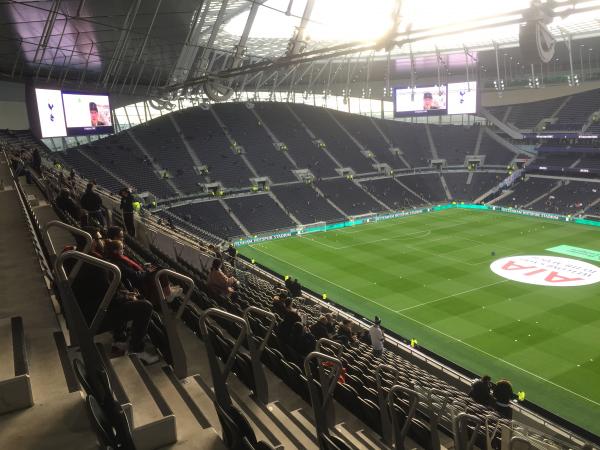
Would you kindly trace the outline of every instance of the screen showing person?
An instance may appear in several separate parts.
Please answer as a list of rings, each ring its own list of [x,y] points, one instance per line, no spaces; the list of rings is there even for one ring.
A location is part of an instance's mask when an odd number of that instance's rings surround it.
[[[394,94],[394,112],[396,117],[404,117],[424,114],[439,115],[445,114],[447,105],[446,90],[446,85],[440,86],[433,86],[406,88],[396,88]]]
[[[63,92],[63,100],[67,129],[76,129],[76,131],[94,131],[95,128],[112,126],[109,98],[108,95],[67,92]]]
[[[435,102],[433,98],[433,96],[431,92],[425,92],[423,96],[423,110],[440,109],[439,103]]]
[[[89,103],[89,107],[91,122],[91,126],[93,127],[104,126],[108,125],[103,117],[101,117],[99,113],[97,104],[95,102],[91,102]]]

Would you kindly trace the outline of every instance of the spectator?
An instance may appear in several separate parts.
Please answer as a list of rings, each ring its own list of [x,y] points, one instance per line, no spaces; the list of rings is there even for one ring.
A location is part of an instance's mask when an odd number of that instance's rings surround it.
[[[277,295],[274,296],[273,299],[272,309],[274,313],[278,314],[280,317],[284,317],[286,312],[285,301],[287,298],[287,294],[282,292]]]
[[[122,228],[118,226],[111,226],[107,228],[106,236],[107,240],[117,240],[123,242],[124,240],[124,233]]]
[[[84,227],[83,230],[87,232],[91,235],[92,239],[92,245],[89,252],[90,255],[103,260],[105,254],[104,241],[103,237],[99,229],[94,227]],[[78,251],[79,249],[79,242],[78,244]]]
[[[337,326],[336,320],[334,318],[332,313],[328,313],[324,316],[327,318],[327,327],[329,336],[333,336],[336,332]]]
[[[136,354],[140,360],[147,364],[151,364],[158,361],[158,356],[145,350],[144,343],[153,309],[152,304],[140,296],[138,292],[122,288],[112,299],[99,330],[112,330],[113,336],[113,346],[120,350],[127,350],[131,354]],[[83,264],[78,274],[73,281],[72,287],[75,297],[78,301],[84,317],[89,327],[97,313],[101,303],[108,284],[107,274],[104,270],[89,264]],[[127,344],[126,326],[131,320],[131,338]],[[78,239],[78,250],[82,250],[85,240]],[[90,255],[95,256],[93,252],[100,249],[92,244]]]
[[[337,334],[335,337],[336,340],[347,346],[351,345],[352,343],[356,342],[356,334],[352,330],[352,322],[348,319],[343,319],[342,323],[338,328]]]
[[[234,287],[238,284],[238,280],[234,277],[227,276],[222,269],[222,261],[219,259],[213,259],[212,266],[207,281],[207,288],[210,293],[217,296],[230,297],[235,291]]]
[[[472,385],[470,390],[469,395],[473,400],[482,405],[489,406],[493,406],[495,402],[494,398],[491,393],[491,379],[488,375],[484,375],[480,379],[475,381]]]
[[[301,322],[293,322],[289,336],[289,345],[304,359],[310,352],[314,351],[316,345],[316,341],[315,337],[311,333],[307,331],[305,326],[303,326]]]
[[[328,320],[326,316],[322,316],[311,326],[310,331],[317,340],[323,338],[329,338],[330,334],[328,326]]]
[[[382,356],[384,348],[384,334],[380,326],[381,322],[380,318],[377,316],[375,316],[373,325],[369,329],[370,338],[374,356],[378,357]]]
[[[134,207],[134,201],[133,196],[131,192],[128,188],[125,188],[120,191],[121,200],[120,207],[122,211],[123,215],[123,219],[127,232],[130,236],[135,237]]]
[[[501,417],[511,420],[512,418],[512,410],[510,402],[514,397],[512,386],[510,382],[506,380],[501,380],[496,383],[493,392],[493,396],[495,400],[495,408]]]
[[[41,171],[41,164],[42,162],[40,152],[38,148],[35,148],[32,153],[31,158],[31,166],[36,172],[40,173]]]
[[[88,183],[85,192],[82,196],[80,201],[82,209],[86,210],[90,219],[95,219],[102,228],[105,224],[104,217],[102,211],[102,206],[103,206],[101,197],[94,190],[94,183]]]
[[[69,191],[63,188],[56,199],[56,206],[61,210],[67,213],[72,216],[75,220],[79,221],[81,218],[81,209],[77,205],[70,195]]]

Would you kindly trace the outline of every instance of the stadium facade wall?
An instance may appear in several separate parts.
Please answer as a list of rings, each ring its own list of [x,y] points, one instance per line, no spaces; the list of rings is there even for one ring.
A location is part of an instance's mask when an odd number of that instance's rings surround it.
[[[25,85],[22,83],[17,83],[4,81],[0,81],[0,129],[23,130],[30,129],[25,100]]]

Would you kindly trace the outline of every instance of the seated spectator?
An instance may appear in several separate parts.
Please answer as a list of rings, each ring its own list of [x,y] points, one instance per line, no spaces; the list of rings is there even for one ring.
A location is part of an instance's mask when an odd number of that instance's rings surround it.
[[[234,277],[227,276],[222,269],[222,261],[219,259],[214,259],[207,280],[207,290],[212,294],[217,296],[230,297],[235,291],[234,287],[238,284],[238,280]]]
[[[287,294],[283,292],[282,292],[273,297],[272,310],[272,311],[278,315],[282,318],[284,317],[286,309],[285,305],[285,301],[287,298]]]
[[[124,241],[124,233],[122,228],[118,226],[111,226],[107,228],[106,235],[106,239],[109,240],[118,240],[122,242]]]
[[[310,327],[310,331],[317,340],[323,338],[329,338],[330,334],[329,329],[327,325],[328,324],[328,320],[326,316],[322,316]]]
[[[472,385],[470,390],[469,395],[473,400],[482,405],[489,406],[493,406],[495,402],[494,398],[491,393],[491,379],[488,375],[484,375],[480,379],[475,381]]]
[[[131,354],[136,354],[140,360],[147,364],[151,364],[159,360],[158,356],[145,350],[144,343],[153,309],[152,304],[141,297],[137,291],[131,291],[127,289],[120,289],[111,302],[98,332],[112,331],[113,337],[113,346],[120,350],[127,350]],[[72,289],[75,297],[78,302],[88,326],[90,326],[100,306],[109,283],[107,271],[89,264],[83,264],[73,282]],[[81,251],[86,243],[80,236],[77,240],[77,249]],[[126,325],[131,321],[131,337],[128,344],[127,340]],[[90,253],[93,257],[99,249],[93,242]],[[101,238],[93,240],[101,243]]]
[[[335,319],[334,318],[332,313],[328,313],[324,316],[327,318],[327,324],[328,334],[331,336],[335,335],[337,327],[337,324]]]
[[[303,358],[307,356],[311,352],[315,350],[316,345],[316,341],[315,337],[311,333],[307,331],[306,327],[299,322],[296,322],[292,325],[289,337],[289,345]]]
[[[159,298],[155,282],[155,275],[158,270],[158,268],[150,264],[142,265],[124,254],[124,246],[122,241],[116,240],[107,240],[105,244],[105,255],[106,259],[119,267],[121,274],[123,283],[132,290],[136,289],[143,293],[155,305],[159,305]],[[161,279],[161,283],[164,295],[169,302],[172,298],[168,280]]]
[[[513,392],[511,383],[506,380],[499,380],[496,384],[493,390],[493,396],[495,400],[495,408],[501,417],[511,420],[512,418],[512,410],[510,402],[515,396]]]
[[[339,327],[336,336],[333,338],[336,340],[347,346],[349,346],[357,341],[356,334],[352,330],[352,322],[348,319],[344,319]]]
[[[293,306],[293,299],[288,297],[283,301],[283,306],[284,308],[281,315],[282,319],[283,319],[278,326],[276,331],[279,338],[286,342],[289,341],[292,327],[295,323],[302,323],[302,318],[298,312]]]
[[[67,213],[76,220],[79,221],[81,218],[81,210],[74,201],[71,197],[69,191],[65,189],[62,189],[57,197],[55,202],[57,207],[61,210]]]

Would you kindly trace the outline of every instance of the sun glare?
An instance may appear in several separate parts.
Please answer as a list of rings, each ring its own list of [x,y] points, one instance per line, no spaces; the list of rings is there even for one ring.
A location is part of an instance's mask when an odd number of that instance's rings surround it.
[[[450,27],[457,31],[475,20],[486,19],[488,29],[469,33],[470,42],[502,41],[508,37],[514,38],[515,28],[501,27],[491,30],[496,18],[511,12],[525,9],[530,6],[530,0],[403,0],[399,31],[411,30],[433,30]],[[311,19],[306,31],[311,41],[372,41],[377,39],[390,29],[392,21],[391,15],[394,8],[395,0],[316,0]],[[276,38],[289,39],[298,25],[306,4],[306,0],[294,0],[290,16],[283,14],[288,8],[289,0],[269,0],[260,9],[249,37],[256,38]],[[235,17],[225,25],[225,31],[234,35],[241,35],[248,16],[247,12]],[[573,21],[578,22],[597,19],[597,13],[574,14],[566,20],[555,19],[555,24],[567,24]],[[600,1],[587,1],[576,6],[599,5]]]

